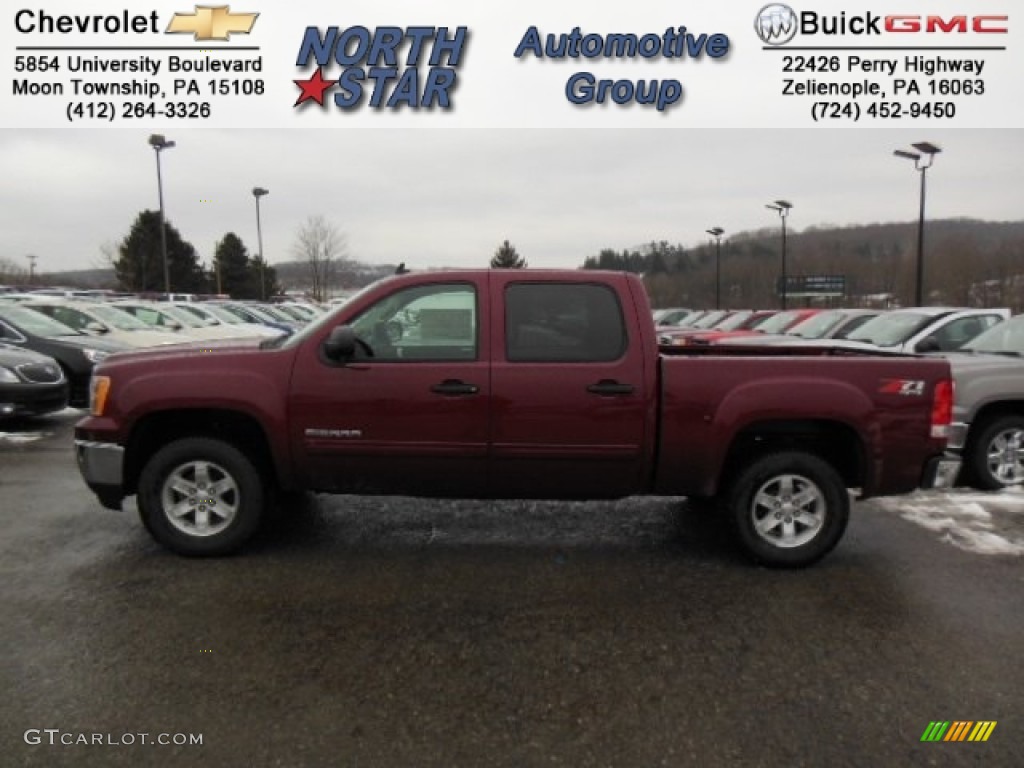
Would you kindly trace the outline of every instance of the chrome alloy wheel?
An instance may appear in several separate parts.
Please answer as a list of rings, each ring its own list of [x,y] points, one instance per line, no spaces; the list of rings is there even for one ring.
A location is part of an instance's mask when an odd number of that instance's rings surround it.
[[[228,527],[234,519],[239,508],[240,496],[237,482],[224,468],[211,462],[195,460],[187,462],[176,467],[169,473],[161,489],[161,507],[164,514],[173,527],[190,536],[203,537],[216,535]]]
[[[802,546],[816,537],[822,529],[827,511],[827,503],[823,492],[813,481],[800,475],[785,474],[773,477],[758,488],[751,504],[750,514],[757,535],[775,547],[790,548]]]
[[[1006,429],[995,434],[987,446],[986,459],[989,472],[995,480],[1004,485],[1016,485],[1024,482],[1024,430],[1015,427]]]

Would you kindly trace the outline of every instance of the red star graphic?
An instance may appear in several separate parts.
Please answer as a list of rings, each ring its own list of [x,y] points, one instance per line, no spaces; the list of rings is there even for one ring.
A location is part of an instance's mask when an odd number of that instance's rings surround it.
[[[334,81],[324,80],[319,67],[314,73],[312,77],[307,80],[294,80],[293,82],[300,87],[302,92],[293,106],[297,106],[313,98],[321,107],[324,103],[324,92],[334,84]]]

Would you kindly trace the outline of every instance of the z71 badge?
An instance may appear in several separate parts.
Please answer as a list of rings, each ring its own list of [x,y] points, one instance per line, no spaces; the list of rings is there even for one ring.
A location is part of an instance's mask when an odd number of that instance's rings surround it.
[[[884,379],[878,391],[885,394],[891,394],[905,396],[924,396],[925,382],[920,380]]]

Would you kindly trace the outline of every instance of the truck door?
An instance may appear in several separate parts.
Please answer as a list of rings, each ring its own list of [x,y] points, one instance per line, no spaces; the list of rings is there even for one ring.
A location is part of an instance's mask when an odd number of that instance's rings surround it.
[[[482,495],[486,492],[487,414],[490,389],[487,320],[480,312],[480,296],[487,283],[486,274],[472,280],[447,281],[443,278],[395,288],[349,321],[360,340],[360,354],[342,366],[325,357],[322,343],[306,343],[298,354],[292,379],[289,422],[296,467],[313,488],[332,491],[406,493],[412,495]]]
[[[646,393],[642,344],[630,335],[625,310],[614,288],[606,282],[548,281],[521,274],[494,273],[491,280],[492,378],[490,489],[495,496],[546,498],[608,498],[631,494],[642,487],[644,432],[650,398]]]

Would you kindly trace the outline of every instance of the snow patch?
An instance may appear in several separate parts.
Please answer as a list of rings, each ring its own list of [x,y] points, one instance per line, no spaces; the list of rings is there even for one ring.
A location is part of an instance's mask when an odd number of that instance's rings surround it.
[[[904,519],[940,535],[940,540],[969,552],[986,555],[1024,555],[1024,537],[1017,535],[1020,527],[1014,519],[1019,517],[1024,506],[1024,494],[1017,488],[988,494],[973,492],[931,492],[919,491],[906,496],[878,499],[880,508],[898,514]],[[993,514],[993,508],[1012,523],[1008,526],[1001,525]]]

